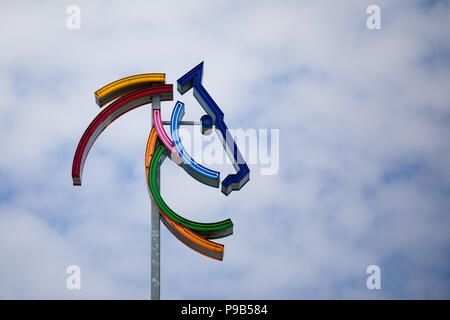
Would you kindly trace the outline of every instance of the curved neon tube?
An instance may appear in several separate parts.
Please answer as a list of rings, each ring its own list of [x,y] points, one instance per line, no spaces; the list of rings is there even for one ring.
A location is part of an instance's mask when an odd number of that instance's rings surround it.
[[[95,95],[97,106],[101,107],[109,102],[118,98],[126,94],[139,89],[153,85],[158,84],[165,84],[165,74],[161,73],[148,73],[144,74],[135,75],[123,78],[110,83],[95,91]]]
[[[115,120],[130,110],[151,102],[153,96],[160,96],[161,101],[169,101],[173,99],[173,88],[171,84],[165,85],[158,85],[138,90],[122,97],[112,103],[100,112],[88,127],[81,138],[74,156],[72,170],[73,185],[81,185],[81,178],[84,164],[90,149],[97,138],[106,127]]]
[[[148,184],[153,199],[160,211],[167,215],[172,220],[200,235],[208,239],[214,239],[224,237],[233,234],[233,224],[230,219],[228,219],[214,223],[200,223],[188,220],[180,216],[167,206],[160,194],[157,187],[156,176],[156,172],[157,166],[160,161],[164,160],[163,155],[167,150],[164,145],[160,145],[155,151],[151,160],[148,172]]]
[[[145,160],[146,176],[148,176],[148,170],[150,163],[150,161],[153,155],[156,144],[157,138],[158,137],[157,134],[156,130],[154,126],[153,125],[150,133],[149,136],[147,143],[145,156]]]
[[[179,240],[190,248],[208,257],[218,260],[222,261],[224,252],[224,245],[214,242],[208,240],[200,236],[194,232],[187,228],[186,228],[170,219],[165,214],[161,213],[162,221],[166,226]]]
[[[177,155],[175,156],[179,157],[179,155],[176,148],[175,148],[174,144],[167,134],[163,126],[161,117],[161,113],[160,109],[154,109],[153,112],[153,121],[155,125],[156,130],[160,139],[162,142],[171,153]]]
[[[184,103],[177,101],[173,110],[171,118],[171,134],[173,139],[173,143],[178,153],[181,157],[183,161],[183,168],[193,177],[197,180],[210,186],[219,187],[220,181],[220,173],[216,171],[204,167],[196,162],[187,152],[182,144],[179,132],[180,122],[184,114]]]
[[[223,259],[224,245],[210,241],[205,238],[200,236],[191,230],[172,220],[162,211],[158,207],[161,219],[166,226],[174,235],[178,239],[183,243],[192,249],[204,255],[221,261]],[[153,126],[148,139],[145,158],[146,168],[146,175],[148,178],[148,168],[153,155],[156,144],[157,138],[158,137],[154,126]],[[150,192],[150,186],[148,183],[149,190]]]

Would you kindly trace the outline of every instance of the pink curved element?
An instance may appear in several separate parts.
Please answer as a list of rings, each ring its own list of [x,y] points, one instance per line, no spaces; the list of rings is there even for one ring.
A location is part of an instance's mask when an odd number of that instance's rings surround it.
[[[171,153],[176,155],[177,157],[181,159],[176,149],[174,144],[167,134],[163,126],[161,118],[161,113],[160,109],[154,109],[153,112],[153,119],[155,126],[157,132],[160,139],[164,145]]]

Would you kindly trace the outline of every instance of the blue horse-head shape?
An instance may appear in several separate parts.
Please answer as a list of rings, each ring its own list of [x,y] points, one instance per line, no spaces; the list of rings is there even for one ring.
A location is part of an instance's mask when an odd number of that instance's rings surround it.
[[[225,195],[229,195],[234,190],[240,190],[249,179],[249,175],[250,171],[237,146],[224,121],[224,114],[222,111],[202,85],[203,67],[203,62],[202,62],[183,76],[177,81],[177,89],[182,95],[193,88],[193,95],[205,111],[211,118],[220,139],[237,172],[236,174],[229,174],[222,182],[222,191]]]

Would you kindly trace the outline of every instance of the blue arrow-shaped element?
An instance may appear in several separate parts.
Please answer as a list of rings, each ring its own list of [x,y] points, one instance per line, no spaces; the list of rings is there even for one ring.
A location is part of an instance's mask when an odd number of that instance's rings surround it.
[[[249,175],[250,171],[237,146],[224,121],[224,114],[222,111],[205,89],[202,84],[203,68],[203,61],[201,63],[177,80],[177,89],[182,95],[193,88],[193,95],[208,115],[210,115],[214,122],[217,134],[221,140],[224,147],[233,163],[237,173],[228,175],[222,182],[222,191],[225,195],[229,195],[234,190],[239,190],[249,179]]]

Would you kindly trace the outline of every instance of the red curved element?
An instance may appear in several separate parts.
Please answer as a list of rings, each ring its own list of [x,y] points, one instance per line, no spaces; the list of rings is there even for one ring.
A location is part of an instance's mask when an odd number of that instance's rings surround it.
[[[73,159],[72,173],[73,183],[75,185],[81,185],[81,177],[85,161],[90,149],[97,138],[106,127],[115,120],[127,112],[133,109],[146,104],[151,103],[153,96],[160,96],[160,101],[169,101],[173,100],[173,88],[172,84],[166,84],[162,85],[158,85],[138,90],[123,96],[109,105],[97,115],[97,117],[93,120],[84,133],[79,143]]]

